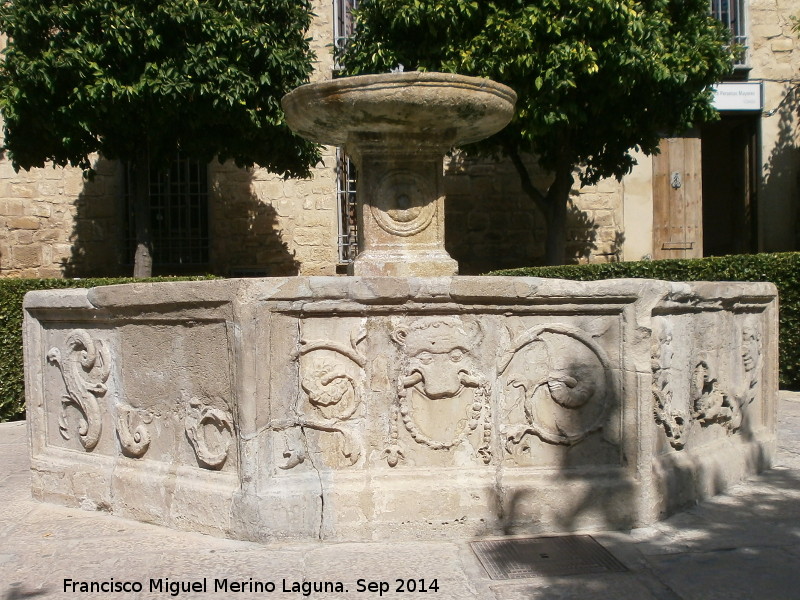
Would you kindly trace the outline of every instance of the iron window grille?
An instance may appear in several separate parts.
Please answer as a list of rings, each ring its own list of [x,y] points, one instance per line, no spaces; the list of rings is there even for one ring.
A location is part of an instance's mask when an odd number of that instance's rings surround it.
[[[333,4],[334,14],[334,41],[336,62],[334,66],[334,71],[340,71],[342,66],[338,61],[339,54],[344,48],[349,38],[353,33],[354,25],[353,11],[358,7],[358,0],[334,0]]]
[[[338,148],[336,154],[336,187],[338,223],[338,240],[339,264],[347,264],[352,262],[358,252],[358,235],[356,213],[356,169],[352,162],[342,149]]]
[[[166,171],[149,170],[149,213],[153,247],[153,266],[177,270],[199,270],[209,263],[208,167],[205,163],[185,158],[177,152]],[[134,169],[129,164],[125,170],[125,192],[127,244],[126,262],[131,265],[136,246],[135,208],[133,198]]]
[[[341,147],[336,150],[336,191],[338,222],[338,242],[339,264],[350,264],[358,253],[358,235],[356,213],[356,169]],[[338,61],[339,54],[345,48],[347,41],[352,34],[355,26],[353,11],[358,8],[359,0],[333,0],[334,20],[334,41],[336,61],[334,68],[334,75],[343,68]]]
[[[747,63],[748,37],[746,18],[746,0],[710,0],[711,10],[711,14],[731,31],[731,44],[735,51],[734,62],[734,67],[745,67]]]

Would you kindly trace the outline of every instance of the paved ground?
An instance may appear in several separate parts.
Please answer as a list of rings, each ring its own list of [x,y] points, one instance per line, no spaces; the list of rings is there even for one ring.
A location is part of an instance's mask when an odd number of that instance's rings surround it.
[[[607,532],[593,536],[630,570],[618,573],[491,581],[466,541],[439,542],[258,545],[169,530],[100,514],[36,503],[30,500],[25,423],[0,424],[0,600],[35,598],[189,598],[214,600],[224,598],[329,599],[414,598],[502,600],[531,599],[643,600],[748,599],[781,600],[800,599],[800,394],[783,392],[780,407],[780,449],[775,469],[653,527],[626,532]],[[142,584],[142,592],[84,593],[64,590],[64,580]],[[225,578],[230,582],[275,582],[275,590],[214,592],[214,580]],[[304,594],[303,582],[342,582],[343,592]],[[205,581],[206,591],[170,593],[170,584]],[[397,579],[415,579],[416,592],[396,592]],[[389,592],[369,591],[368,582],[387,582]],[[150,580],[162,580],[162,592],[149,590]],[[437,589],[419,592],[421,578],[429,589],[435,579]]]

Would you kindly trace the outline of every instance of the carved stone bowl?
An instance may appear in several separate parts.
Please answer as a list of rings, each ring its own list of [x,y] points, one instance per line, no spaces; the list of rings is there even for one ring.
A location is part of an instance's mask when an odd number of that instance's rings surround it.
[[[437,139],[445,146],[466,144],[486,138],[505,127],[513,116],[516,93],[508,87],[488,79],[436,72],[408,72],[343,78],[301,86],[285,96],[282,103],[289,126],[300,135],[315,142],[332,145],[345,145],[353,133],[400,134],[407,136]]]

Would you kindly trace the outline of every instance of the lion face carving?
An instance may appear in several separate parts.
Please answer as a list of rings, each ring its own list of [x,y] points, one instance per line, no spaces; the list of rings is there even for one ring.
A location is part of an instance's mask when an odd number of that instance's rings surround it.
[[[404,387],[416,387],[428,398],[434,400],[455,397],[466,387],[472,385],[474,365],[471,351],[481,342],[482,333],[477,323],[465,323],[457,317],[443,317],[430,320],[419,320],[408,326],[395,327],[391,338],[403,351],[407,360]]]

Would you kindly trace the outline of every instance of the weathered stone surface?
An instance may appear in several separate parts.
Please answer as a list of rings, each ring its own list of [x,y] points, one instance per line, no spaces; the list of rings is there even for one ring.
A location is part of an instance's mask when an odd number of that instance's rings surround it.
[[[775,445],[777,314],[775,288],[770,284],[676,283],[636,280],[573,282],[532,278],[453,277],[428,279],[301,277],[116,286],[108,289],[33,292],[26,297],[25,348],[34,496],[39,499],[110,512],[171,527],[259,541],[280,538],[377,539],[387,535],[424,538],[645,526],[768,465]]]

